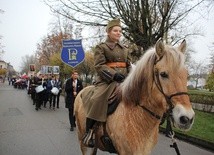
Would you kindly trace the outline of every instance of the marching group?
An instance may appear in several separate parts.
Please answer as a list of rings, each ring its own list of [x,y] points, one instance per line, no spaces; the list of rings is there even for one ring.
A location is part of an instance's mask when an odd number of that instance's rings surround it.
[[[73,115],[74,105],[74,101],[77,95],[83,88],[82,81],[78,79],[78,72],[74,70],[72,73],[70,78],[66,80],[65,85],[63,85],[61,80],[60,79],[59,75],[54,75],[48,78],[48,77],[49,76],[40,74],[37,78],[37,76],[31,76],[28,83],[28,94],[32,96],[31,97],[33,101],[33,105],[35,105],[35,109],[36,111],[40,110],[42,106],[45,108],[49,102],[49,108],[55,110],[55,108],[59,108],[60,98],[61,93],[63,88],[65,91],[65,108],[67,108],[69,112],[69,116],[70,126],[71,126],[70,130],[73,131],[76,126],[75,121],[75,116]]]
[[[28,83],[28,94],[30,94],[33,101],[33,105],[35,105],[35,110],[40,110],[42,105],[45,109],[47,104],[49,101],[49,108],[55,110],[55,106],[57,108],[59,108],[59,105],[60,95],[62,91],[62,82],[59,78],[59,75],[52,76],[48,78],[48,76],[46,75],[41,74],[37,77],[32,75]]]

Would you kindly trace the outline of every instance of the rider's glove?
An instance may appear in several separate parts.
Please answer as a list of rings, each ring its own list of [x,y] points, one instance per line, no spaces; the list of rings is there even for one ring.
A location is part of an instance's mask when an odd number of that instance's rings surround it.
[[[114,78],[113,76],[113,80],[120,83],[124,81],[123,80],[125,79],[125,76],[123,74],[119,73],[115,73]]]

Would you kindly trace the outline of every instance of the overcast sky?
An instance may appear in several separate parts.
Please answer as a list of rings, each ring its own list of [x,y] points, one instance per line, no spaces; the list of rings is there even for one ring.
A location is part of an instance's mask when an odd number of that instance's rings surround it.
[[[48,7],[40,0],[0,0],[0,8],[5,11],[3,14],[0,14],[0,33],[3,37],[2,43],[5,47],[4,48],[5,53],[3,57],[3,60],[10,63],[16,70],[20,69],[21,62],[21,58],[28,54],[31,55],[35,52],[37,43],[39,43],[43,37],[47,34],[48,30],[48,23],[50,23],[52,18]]]
[[[3,60],[10,63],[16,70],[20,70],[21,58],[28,54],[31,55],[35,53],[37,43],[41,41],[42,37],[46,36],[48,32],[49,24],[53,18],[48,7],[40,0],[0,0],[0,8],[5,11],[3,14],[0,14],[0,35],[3,36],[2,43],[5,47],[4,48],[5,53],[3,56]],[[197,53],[192,56],[197,61],[202,61],[207,62],[209,61],[210,53],[209,47],[214,40],[214,10],[206,18],[202,18],[197,24],[201,25],[202,29],[204,33],[204,37],[198,37],[192,40],[193,45],[191,45]]]

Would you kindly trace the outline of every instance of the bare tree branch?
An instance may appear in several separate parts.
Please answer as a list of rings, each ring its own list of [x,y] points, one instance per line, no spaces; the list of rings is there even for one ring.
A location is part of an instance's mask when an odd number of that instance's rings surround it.
[[[157,40],[161,37],[170,42],[174,41],[178,35],[173,36],[174,40],[168,40],[168,38],[173,38],[169,35],[171,35],[173,31],[177,31],[178,26],[179,27],[186,30],[186,27],[183,22],[187,17],[191,11],[202,5],[206,0],[199,0],[194,2],[185,0],[125,0],[121,1],[115,0],[80,0],[76,1],[72,0],[44,0],[45,3],[50,7],[52,11],[63,16],[64,17],[81,24],[95,26],[106,26],[109,19],[116,18],[120,18],[123,24],[123,34],[125,38],[139,46],[143,47],[144,50],[155,44]],[[189,30],[188,34],[179,34],[183,37],[186,36],[195,35],[198,33],[193,33]]]

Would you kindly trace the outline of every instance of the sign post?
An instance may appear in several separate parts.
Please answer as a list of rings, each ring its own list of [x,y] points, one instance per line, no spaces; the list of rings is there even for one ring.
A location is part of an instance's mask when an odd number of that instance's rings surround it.
[[[77,40],[73,40],[73,39],[71,40],[63,40],[62,44],[63,46],[61,53],[61,60],[66,64],[74,68],[75,67],[81,63],[81,61],[82,63],[85,57],[85,55],[82,45],[82,41],[81,39]]]

